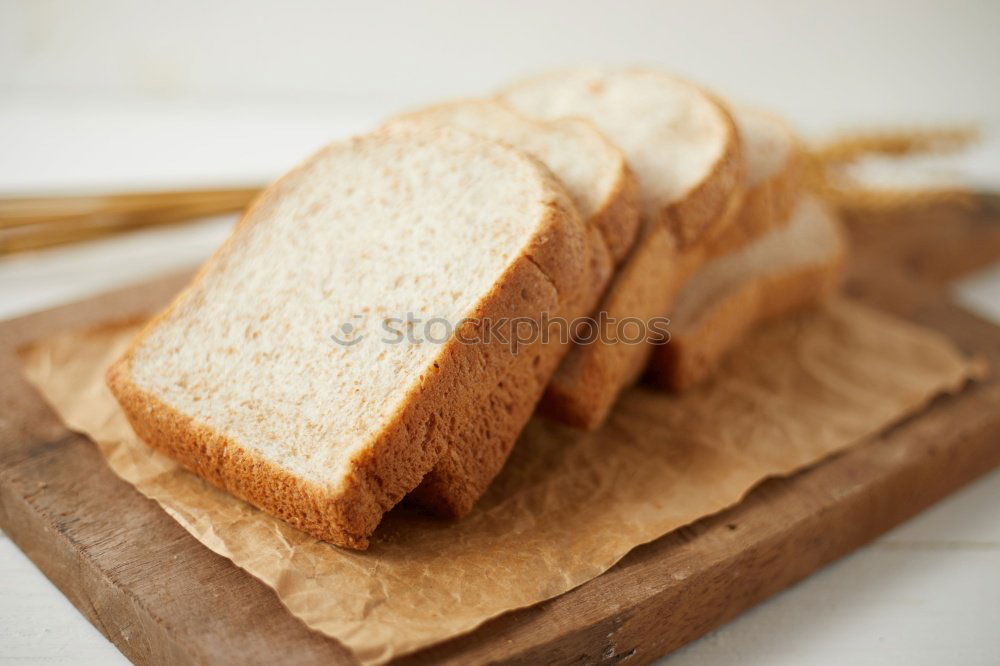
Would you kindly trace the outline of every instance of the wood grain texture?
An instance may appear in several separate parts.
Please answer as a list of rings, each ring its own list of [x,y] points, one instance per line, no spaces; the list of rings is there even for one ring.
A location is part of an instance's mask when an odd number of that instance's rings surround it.
[[[1000,194],[980,194],[973,209],[943,205],[922,209],[879,214],[853,214],[846,217],[847,226],[858,250],[870,259],[896,264],[904,270],[928,281],[940,284],[955,280],[996,263],[1000,257]]]
[[[515,663],[644,663],[698,636],[867,541],[1000,463],[1000,384],[994,379],[937,401],[928,409],[874,440],[793,477],[764,483],[738,506],[636,549],[608,573],[556,599],[499,617],[470,634],[410,656],[405,662],[475,663],[494,660]],[[261,663],[265,662],[350,663],[349,655],[335,642],[312,632],[285,611],[269,588],[200,545],[158,508],[112,474],[89,441],[67,432],[20,376],[12,350],[27,341],[66,328],[157,308],[183,282],[183,275],[0,325],[0,415],[0,525],[87,617],[133,661],[153,663]],[[891,260],[863,250],[853,268],[848,290],[863,300],[944,332],[967,352],[982,354],[1000,368],[1000,329],[948,303],[941,286],[908,276]]]

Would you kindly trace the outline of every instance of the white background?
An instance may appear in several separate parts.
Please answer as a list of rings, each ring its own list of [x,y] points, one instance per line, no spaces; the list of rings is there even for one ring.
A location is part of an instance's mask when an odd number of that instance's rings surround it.
[[[900,177],[917,178],[926,167],[985,189],[1000,186],[1000,2],[703,2],[696,4],[637,2],[372,3],[302,2],[0,2],[0,195],[43,191],[96,190],[263,182],[281,172],[325,141],[370,127],[392,111],[445,97],[478,95],[535,69],[584,63],[652,63],[689,76],[733,98],[768,106],[788,116],[811,138],[854,127],[973,121],[985,129],[986,141],[960,158],[913,166]],[[995,473],[910,523],[679,652],[672,661],[684,664],[749,663],[996,663],[1000,656],[1000,520],[1000,474]],[[104,242],[0,260],[0,318],[79,297],[199,260],[220,240],[233,220],[226,218],[198,225],[143,233]],[[34,568],[9,540],[0,535],[0,662],[104,663],[123,659]],[[963,284],[959,297],[1000,321],[1000,270]]]

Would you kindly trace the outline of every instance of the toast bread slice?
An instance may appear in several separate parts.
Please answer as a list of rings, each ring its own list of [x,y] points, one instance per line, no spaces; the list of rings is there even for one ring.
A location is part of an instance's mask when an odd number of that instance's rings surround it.
[[[846,241],[839,222],[833,210],[813,196],[803,195],[795,206],[790,220],[783,226],[767,231],[741,249],[708,262],[680,290],[671,315],[669,343],[655,347],[649,367],[649,374],[661,387],[678,391],[690,388],[708,379],[727,355],[749,331],[761,323],[818,302],[837,288],[846,254]]]
[[[745,245],[769,230],[787,223],[800,196],[804,163],[803,145],[788,123],[779,116],[754,107],[735,105],[730,108],[740,136],[742,154],[746,169],[745,190],[739,212],[732,222],[706,244],[705,259],[724,255]]]
[[[502,342],[477,340],[477,320],[508,317],[536,318],[565,308],[560,294],[577,294],[585,278],[585,228],[565,190],[539,162],[507,145],[452,128],[429,131],[379,132],[328,146],[265,190],[246,213],[232,234],[168,308],[150,322],[108,374],[108,383],[138,435],[206,480],[317,537],[348,548],[364,549],[383,514],[419,483],[466,424],[481,417],[480,403],[516,358]],[[455,325],[441,344],[432,344],[429,330],[420,343],[388,344],[380,326],[408,311]]]

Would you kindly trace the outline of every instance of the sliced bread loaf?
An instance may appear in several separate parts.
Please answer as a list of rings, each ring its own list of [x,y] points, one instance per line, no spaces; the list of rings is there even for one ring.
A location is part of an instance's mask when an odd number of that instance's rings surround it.
[[[589,229],[590,278],[578,298],[569,298],[564,316],[569,320],[592,313],[611,278],[614,263],[623,259],[635,237],[639,219],[638,189],[621,153],[588,122],[580,119],[532,120],[495,101],[477,100],[442,104],[395,117],[385,124],[389,130],[454,126],[505,141],[539,159],[564,183]],[[536,406],[554,370],[569,347],[560,344],[557,330],[547,342],[539,337],[520,349],[507,373],[498,380],[481,407],[483,418],[468,422],[462,434],[449,444],[448,449],[410,498],[442,515],[461,516],[469,511],[503,465],[517,437]]]
[[[328,146],[268,188],[250,208],[233,233],[174,302],[145,328],[124,356],[109,371],[107,381],[139,436],[199,475],[321,539],[352,548],[365,548],[382,515],[418,484],[466,424],[480,418],[480,404],[515,359],[506,343],[480,340],[477,327],[484,318],[533,317],[563,308],[559,293],[578,293],[584,276],[584,226],[564,189],[539,162],[504,144],[453,129],[418,132],[381,132]],[[408,312],[424,322],[437,317],[438,328],[406,326]]]
[[[646,322],[666,314],[685,269],[680,260],[683,247],[697,246],[732,221],[741,199],[743,172],[738,135],[730,115],[712,97],[694,85],[658,72],[641,69],[611,70],[587,69],[546,75],[510,87],[499,98],[529,115],[545,118],[580,116],[592,121],[604,135],[621,148],[639,181],[644,220],[636,244],[610,285],[599,308],[614,323],[633,317]],[[650,344],[618,344],[612,334],[600,340],[571,349],[554,375],[541,403],[546,415],[578,427],[594,428],[604,420],[620,391],[639,377],[650,355]]]
[[[835,214],[816,198],[807,195],[799,198],[789,223],[765,233],[738,251],[716,258],[700,268],[679,292],[670,316],[670,341],[666,344],[657,346],[650,363],[650,374],[660,385],[673,390],[683,390],[707,379],[732,348],[753,328],[763,321],[783,315],[795,309],[817,302],[836,287],[846,251],[845,241]]]

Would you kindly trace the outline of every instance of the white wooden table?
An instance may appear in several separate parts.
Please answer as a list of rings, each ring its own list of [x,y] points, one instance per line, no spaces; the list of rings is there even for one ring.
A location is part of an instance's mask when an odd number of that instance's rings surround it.
[[[996,664],[1000,658],[1000,472],[995,472],[874,542],[677,652],[671,664],[940,664]],[[167,105],[90,103],[76,100],[70,105],[34,98],[18,98],[0,104],[0,192],[59,188],[108,188],[256,182],[280,172],[329,138],[366,127],[372,109],[316,109],[225,106],[195,109]],[[0,319],[47,307],[196,262],[208,254],[226,233],[231,217],[183,228],[142,232],[126,237],[0,261]],[[0,663],[108,664],[126,660],[92,627],[7,538],[0,535]],[[1000,322],[1000,272],[999,268],[960,285],[956,294],[966,303]],[[987,162],[995,175],[998,162]]]

